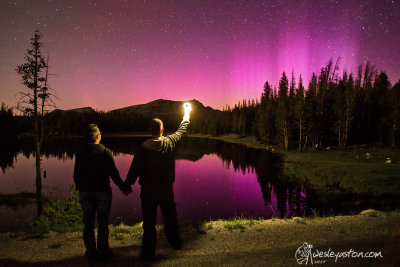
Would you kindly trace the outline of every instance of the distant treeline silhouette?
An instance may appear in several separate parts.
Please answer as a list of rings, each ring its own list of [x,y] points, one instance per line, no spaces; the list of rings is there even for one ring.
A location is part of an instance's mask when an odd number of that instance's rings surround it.
[[[342,147],[355,144],[377,144],[386,146],[399,147],[400,143],[400,81],[392,86],[385,72],[378,73],[373,65],[367,63],[364,68],[360,66],[356,76],[344,70],[342,76],[338,76],[338,61],[334,67],[332,59],[328,64],[322,68],[319,74],[313,74],[306,91],[301,75],[297,85],[293,73],[289,82],[287,75],[283,72],[278,88],[272,88],[269,82],[265,83],[263,92],[260,101],[243,101],[232,108],[228,107],[221,113],[210,119],[205,124],[208,130],[202,132],[214,135],[234,133],[244,136],[253,135],[266,144],[277,145],[285,149],[293,148],[314,150],[326,146],[335,146]]]
[[[192,111],[190,132],[217,135],[235,133],[241,136],[254,136],[263,143],[278,146],[284,149],[315,150],[328,146],[343,147],[356,144],[376,144],[395,147],[400,147],[400,81],[392,86],[385,72],[377,72],[376,68],[369,63],[359,67],[356,75],[343,71],[342,75],[338,74],[338,62],[334,65],[332,59],[320,71],[318,75],[314,72],[306,90],[301,75],[297,83],[293,73],[290,79],[283,73],[277,88],[266,82],[260,100],[244,100],[233,107],[228,106],[222,111],[204,107],[200,102],[193,100],[194,111]],[[150,103],[146,112],[133,111],[128,108],[115,111],[98,111],[88,108],[66,111],[57,110],[46,115],[45,122],[45,131],[51,135],[80,135],[83,128],[90,123],[97,123],[102,131],[106,133],[137,132],[147,132],[147,122],[155,115],[163,120],[167,131],[177,128],[182,115],[179,101],[156,100]],[[3,127],[0,137],[11,136],[33,129],[33,123],[30,118],[22,116],[13,116],[12,110],[3,104],[0,113],[0,122]],[[152,114],[153,109],[156,115]]]
[[[8,107],[3,103],[1,104],[0,113],[0,126],[1,124],[0,138],[11,137],[15,136],[17,132],[16,125],[16,121],[14,117],[13,116],[13,109],[9,107]]]

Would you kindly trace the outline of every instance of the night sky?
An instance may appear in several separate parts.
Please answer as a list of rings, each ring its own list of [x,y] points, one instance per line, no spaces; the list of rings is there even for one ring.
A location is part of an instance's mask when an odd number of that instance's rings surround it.
[[[341,68],[356,71],[358,65],[370,61],[380,70],[386,71],[392,83],[399,81],[400,74],[400,0],[353,1],[349,0],[281,1],[228,1],[218,0],[180,1],[176,0],[108,1],[18,1],[1,0],[0,6],[0,101],[12,107],[16,104],[15,94],[24,89],[14,68],[25,61],[23,57],[35,29],[39,29],[43,34],[44,52],[50,54],[50,72],[57,75],[50,78],[51,85],[57,92],[59,108],[66,109],[89,106],[103,111],[131,105],[145,103],[159,98],[175,100],[197,99],[206,105],[218,108],[228,105],[233,105],[243,98],[259,98],[266,80],[276,86],[283,71],[290,75],[293,69],[297,79],[300,73],[307,82],[313,71],[317,71],[331,58],[342,57]]]

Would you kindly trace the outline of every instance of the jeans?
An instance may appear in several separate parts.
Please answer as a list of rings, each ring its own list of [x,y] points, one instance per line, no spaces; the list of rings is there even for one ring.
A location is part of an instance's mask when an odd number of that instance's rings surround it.
[[[110,250],[108,241],[109,231],[108,227],[112,198],[112,194],[111,190],[107,192],[79,192],[79,201],[81,205],[83,213],[83,220],[84,224],[83,233],[83,238],[86,250],[86,255],[90,257],[96,253],[96,244],[94,232],[95,221],[96,211],[97,213],[98,230],[97,243],[97,251],[100,253],[106,253]]]
[[[155,227],[157,214],[157,207],[159,204],[164,220],[164,228],[167,239],[172,246],[176,249],[179,249],[181,245],[181,240],[179,236],[179,229],[176,208],[174,200],[174,194],[172,185],[166,188],[154,190],[143,190],[142,186],[141,198],[143,222],[143,229],[142,250],[143,256],[152,258],[155,252],[157,236]]]

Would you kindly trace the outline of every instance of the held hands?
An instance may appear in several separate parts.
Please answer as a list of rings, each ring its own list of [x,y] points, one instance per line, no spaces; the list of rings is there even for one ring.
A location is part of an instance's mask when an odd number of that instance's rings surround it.
[[[128,185],[124,183],[120,188],[120,189],[123,193],[126,197],[127,196],[132,193],[132,189],[131,186]]]
[[[131,194],[132,193],[132,189],[130,188],[129,190],[123,191],[122,191],[125,196],[127,196]]]

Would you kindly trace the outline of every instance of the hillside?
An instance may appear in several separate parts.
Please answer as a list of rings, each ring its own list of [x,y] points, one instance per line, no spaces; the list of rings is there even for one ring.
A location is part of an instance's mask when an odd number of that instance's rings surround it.
[[[56,109],[49,113],[48,115],[58,115],[64,113],[75,113],[82,114],[89,113],[93,113],[96,111],[93,108],[89,107],[83,107],[81,108],[77,108],[66,110]]]
[[[176,116],[174,115],[180,116],[183,111],[182,107],[184,102],[190,102],[192,107],[192,114],[200,112],[211,112],[215,110],[210,107],[205,107],[202,103],[197,100],[181,101],[174,101],[170,100],[158,99],[145,104],[134,105],[110,111],[111,114],[121,114],[123,113],[131,115],[135,114],[140,115],[146,118],[149,117],[157,117]]]
[[[139,114],[145,117],[157,117],[158,114],[162,116],[169,115],[182,114],[183,110],[182,105],[186,102],[191,103],[192,109],[192,113],[199,112],[207,112],[218,111],[208,106],[206,108],[202,103],[195,99],[187,101],[177,101],[158,99],[153,101],[143,104],[134,105],[117,109],[112,110],[106,113],[115,114],[134,114],[138,115]],[[49,113],[48,116],[58,116],[63,115],[67,113],[71,114],[75,113],[76,114],[83,115],[86,113],[94,113],[96,112],[93,108],[89,107],[84,107],[80,108],[76,108],[67,110],[56,109]]]
[[[108,133],[123,132],[140,132],[147,131],[147,125],[149,120],[155,117],[159,118],[163,121],[166,131],[174,131],[179,124],[184,113],[183,106],[183,102],[190,102],[192,107],[191,118],[191,129],[198,129],[204,121],[205,118],[215,117],[215,114],[222,112],[207,106],[207,107],[197,100],[181,101],[177,101],[158,99],[148,103],[129,106],[105,112],[103,111],[96,111],[90,107],[85,107],[66,110],[57,109],[49,113],[46,117],[46,128],[48,132],[63,135],[79,135],[84,127],[90,123],[95,123],[99,125],[101,129]]]

